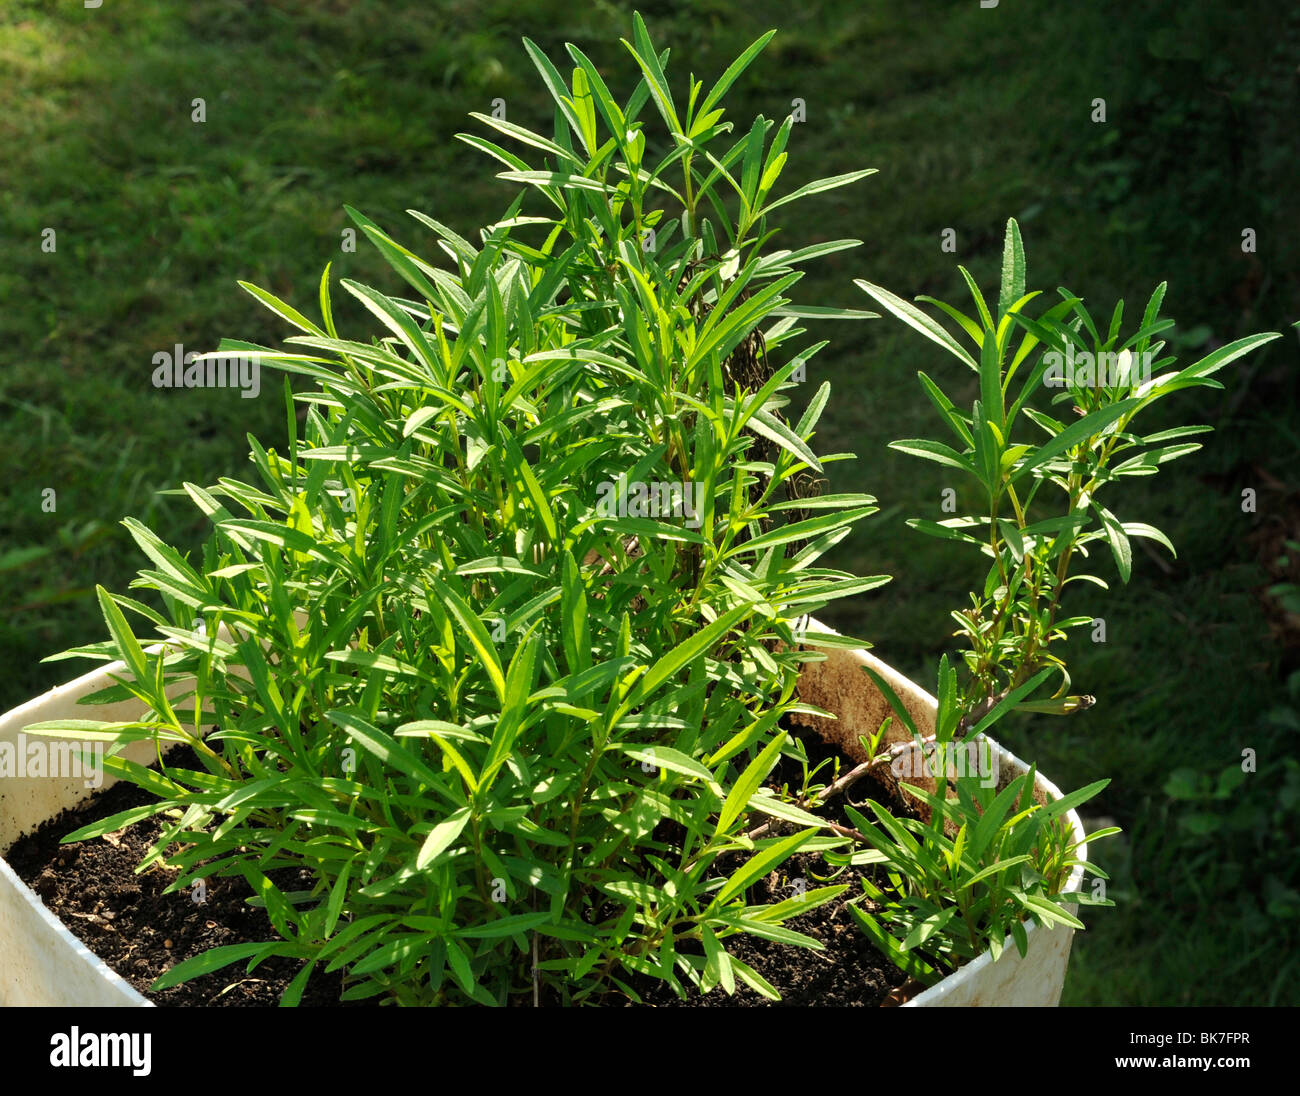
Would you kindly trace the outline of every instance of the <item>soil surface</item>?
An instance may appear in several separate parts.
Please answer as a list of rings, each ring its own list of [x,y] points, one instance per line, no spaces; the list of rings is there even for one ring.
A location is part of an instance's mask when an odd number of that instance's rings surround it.
[[[870,1007],[898,1004],[924,987],[911,984],[900,970],[869,942],[848,909],[849,900],[860,901],[863,893],[861,880],[875,868],[843,868],[831,879],[834,869],[818,854],[799,854],[748,889],[748,904],[774,904],[795,896],[794,880],[802,880],[807,891],[829,885],[848,885],[848,889],[834,901],[783,923],[785,927],[820,941],[825,950],[795,947],[741,933],[722,940],[728,954],[748,964],[781,994],[780,1002],[772,1002],[737,978],[734,996],[717,986],[707,995],[694,994],[683,1002],[662,980],[644,976],[630,983],[647,1005],[666,1007],[784,1006],[789,1007]],[[864,800],[876,799],[898,816],[913,814],[891,787],[868,777],[811,813],[848,827],[853,825],[843,810],[845,801],[869,816]],[[803,742],[811,770],[838,757],[842,765],[837,773],[829,762],[812,779],[814,784],[828,785],[853,766],[815,734],[783,723],[785,729]],[[803,783],[802,767],[783,756],[766,783],[797,794]],[[795,833],[800,827],[775,820],[768,837]],[[718,870],[726,874],[739,865],[739,859],[734,864],[718,862]]]
[[[681,1001],[662,981],[646,977],[633,983],[645,1004],[663,1007],[734,1007],[738,1006],[837,1007],[869,1007],[897,1003],[889,998],[905,983],[907,977],[870,943],[847,909],[848,899],[861,896],[860,870],[849,868],[833,882],[837,884],[849,883],[849,889],[833,902],[782,923],[785,927],[818,940],[825,949],[799,948],[740,933],[721,941],[730,955],[748,964],[781,994],[781,1000],[774,1003],[736,978],[735,994],[729,996],[722,987]],[[818,855],[794,856],[782,869],[749,889],[750,904],[776,903],[792,897],[791,879],[803,877],[809,890],[824,885],[812,875],[824,876],[828,868]]]
[[[219,945],[277,939],[264,910],[246,904],[252,892],[243,879],[208,878],[203,902],[196,902],[190,892],[163,893],[174,874],[158,865],[138,875],[135,869],[163,827],[159,820],[149,819],[106,836],[63,846],[60,837],[102,817],[152,801],[148,794],[125,782],[98,793],[77,809],[66,811],[17,841],[5,856],[18,875],[71,930],[120,975],[159,1006],[273,1006],[301,965],[295,960],[271,959],[246,974],[246,960],[158,993],[149,992],[150,983],[176,963]],[[807,889],[840,882],[850,887],[838,900],[786,922],[788,927],[819,940],[826,950],[795,948],[743,934],[726,939],[728,952],[753,967],[781,994],[785,1006],[874,1006],[889,1004],[906,977],[870,945],[847,909],[847,899],[860,897],[862,869],[846,868],[834,879],[825,878],[831,870],[818,854],[799,856],[750,888],[749,903],[779,902],[794,895],[792,880],[802,878]],[[678,1007],[756,1006],[774,1004],[738,980],[734,997],[719,987],[706,996],[681,1002],[664,983],[648,977],[633,984],[646,1005]],[[301,1000],[307,1006],[337,1006],[343,988],[341,974],[314,973]],[[872,796],[903,813],[886,788],[867,779],[848,792],[850,803]],[[814,733],[791,730],[803,740],[813,765],[835,755]],[[802,785],[801,767],[783,758],[768,783]],[[841,798],[814,812],[846,825]],[[309,874],[276,880],[283,889],[311,889]],[[829,785],[836,775],[828,764],[814,780]],[[794,832],[795,827],[775,821],[772,835]]]
[[[208,878],[201,903],[190,890],[163,894],[175,874],[158,865],[138,875],[135,870],[162,829],[162,821],[151,818],[104,837],[63,845],[59,838],[94,821],[155,799],[133,785],[123,782],[95,794],[86,804],[50,819],[34,833],[20,838],[4,856],[19,877],[40,896],[46,907],[110,967],[159,1006],[273,1006],[302,964],[297,961],[273,957],[245,974],[246,960],[157,993],[147,991],[153,981],[176,963],[217,946],[279,938],[263,910],[245,903],[253,892],[244,879]],[[302,1005],[338,1005],[342,986],[341,975],[318,972],[309,979]],[[197,761],[169,758],[187,767],[197,767]],[[309,889],[309,879],[288,889]]]

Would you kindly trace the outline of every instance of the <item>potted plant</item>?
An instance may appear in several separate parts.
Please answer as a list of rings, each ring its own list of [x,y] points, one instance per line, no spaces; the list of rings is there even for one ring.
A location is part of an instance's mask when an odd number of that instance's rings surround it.
[[[817,456],[811,444],[830,389],[823,383],[796,419],[784,413],[819,344],[791,352],[801,316],[863,318],[874,314],[791,304],[804,262],[858,243],[842,239],[791,251],[769,249],[780,206],[871,174],[858,170],[775,196],[793,123],[760,119],[730,145],[720,101],[772,36],[762,36],[709,89],[693,78],[679,102],[639,15],[628,44],[640,81],[622,107],[577,47],[569,81],[531,41],[524,43],[556,105],[552,137],[480,114],[479,121],[544,161],[541,169],[485,137],[461,135],[525,188],[476,244],[421,213],[451,269],[426,260],[353,209],[348,214],[416,295],[406,300],[344,278],[339,284],[379,322],[377,338],[347,339],[336,328],[329,267],[320,283],[318,322],[261,289],[244,286],[297,332],[282,351],[229,340],[209,359],[239,357],[286,372],[288,444],[281,453],[249,438],[256,481],[183,486],[214,526],[199,559],[188,559],[135,520],[124,523],[151,564],[133,584],[159,602],[97,591],[111,639],[70,651],[111,665],[0,719],[0,743],[21,733],[104,748],[103,771],[148,791],[148,801],[78,827],[65,841],[88,841],[150,820],[160,828],[141,867],[165,866],[172,894],[207,880],[241,880],[273,932],[185,957],[155,981],[158,990],[238,964],[292,963],[279,999],[294,1005],[321,971],[345,975],[341,999],[417,1004],[585,1004],[779,996],[753,957],[767,947],[814,954],[827,945],[805,929],[830,914],[851,920],[918,1004],[988,999],[1055,1003],[1088,853],[1075,808],[1100,785],[1066,796],[984,736],[1012,709],[1071,711],[1080,698],[1031,699],[1061,662],[1048,648],[1071,623],[1055,613],[1074,552],[1103,536],[1121,560],[1136,529],[1099,510],[1100,533],[1081,520],[1102,479],[1154,469],[1170,449],[1113,464],[1136,440],[1126,426],[1146,402],[1195,383],[1266,337],[1246,340],[1142,389],[1068,390],[1084,414],[1070,426],[1028,406],[1054,355],[1073,354],[1085,331],[1108,353],[1119,335],[1118,309],[1104,345],[1076,297],[1029,319],[1019,232],[1011,223],[997,322],[977,294],[979,323],[943,305],[978,345],[978,362],[914,306],[864,283],[877,300],[978,371],[981,398],[964,414],[926,377],[922,383],[964,449],[924,441],[897,444],[975,476],[990,504],[978,515],[920,528],[981,546],[994,564],[963,620],[972,647],[962,674],[943,660],[933,698],[813,617],[828,603],[884,584],[820,565],[822,556],[876,509],[868,494],[820,494],[820,476],[845,454]],[[5,866],[0,891],[8,922],[63,946],[75,1001],[137,1000],[76,945]],[[27,826],[82,797],[75,784],[50,782],[43,805],[13,811]],[[1067,517],[1030,520],[1032,502],[1064,487]],[[1144,353],[1159,329],[1159,292],[1131,346]],[[52,998],[31,947],[14,966]],[[1047,431],[1041,445],[1011,441],[1022,418]],[[103,706],[98,721],[77,718],[76,702]],[[1006,405],[1018,370],[1023,394]]]

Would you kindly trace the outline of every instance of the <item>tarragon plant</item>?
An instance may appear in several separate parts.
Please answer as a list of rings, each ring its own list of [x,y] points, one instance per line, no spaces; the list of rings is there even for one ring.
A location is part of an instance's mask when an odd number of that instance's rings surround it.
[[[997,792],[977,769],[952,764],[962,749],[1010,710],[1067,715],[1093,706],[1092,696],[1070,694],[1069,670],[1051,648],[1071,627],[1091,623],[1092,616],[1060,617],[1063,594],[1070,582],[1087,581],[1106,588],[1102,577],[1073,567],[1094,543],[1108,546],[1123,582],[1132,573],[1131,537],[1148,537],[1174,551],[1166,536],[1148,523],[1121,520],[1109,507],[1110,485],[1123,477],[1155,474],[1159,466],[1201,447],[1188,439],[1211,429],[1197,424],[1142,434],[1134,424],[1144,410],[1174,392],[1193,387],[1223,388],[1211,375],[1277,336],[1273,332],[1242,338],[1181,369],[1156,337],[1174,324],[1159,316],[1166,285],[1156,287],[1136,328],[1125,335],[1122,300],[1100,325],[1080,298],[1061,288],[1059,301],[1032,318],[1024,310],[1040,293],[1026,291],[1025,254],[1016,221],[1008,222],[996,312],[991,309],[970,273],[962,267],[976,315],[924,296],[954,322],[974,346],[970,352],[938,321],[883,288],[860,280],[861,289],[976,373],[978,394],[969,409],[960,408],[928,374],[918,374],[951,439],[906,439],[892,447],[956,470],[974,483],[980,511],[939,521],[915,518],[908,524],[922,532],[976,547],[991,563],[983,582],[972,594],[970,608],[952,614],[967,645],[964,677],[942,660],[937,691],[939,703],[931,763],[936,792],[900,785],[929,810],[925,820],[895,819],[877,802],[868,803],[878,826],[854,811],[851,816],[874,850],[886,855],[885,885],[866,884],[865,903],[854,911],[869,936],[919,981],[930,983],[987,948],[997,956],[1008,932],[1023,955],[1027,945],[1025,922],[1082,924],[1062,906],[1068,903],[1098,903],[1091,893],[1064,891],[1070,874],[1079,863],[1103,880],[1101,869],[1080,861],[1063,813],[1101,791],[1104,780],[1050,803],[1034,802],[1032,769]],[[918,732],[885,681],[876,679],[915,738]],[[1038,407],[1044,389],[1053,394],[1054,415]],[[1049,699],[1033,695],[1053,677],[1058,687]],[[869,854],[858,852],[844,862],[863,862]],[[1086,838],[1093,840],[1118,831],[1108,828]]]
[[[68,836],[76,841],[158,814],[166,824],[149,858],[175,870],[174,891],[205,877],[245,879],[281,938],[215,949],[176,965],[157,988],[233,963],[285,956],[302,964],[282,1000],[298,1001],[314,969],[342,970],[348,999],[380,996],[402,1004],[599,1002],[660,979],[677,991],[772,987],[727,948],[738,933],[820,948],[783,923],[843,893],[843,885],[815,888],[774,905],[750,905],[746,888],[796,853],[841,848],[847,839],[762,784],[788,743],[780,721],[799,707],[794,683],[818,646],[863,643],[809,630],[807,613],[886,581],[820,567],[819,558],[876,508],[868,495],[819,495],[809,488],[831,460],[809,447],[829,390],[823,384],[796,422],[782,415],[786,391],[821,345],[790,352],[799,315],[834,313],[790,305],[801,263],[858,242],[837,240],[793,252],[769,249],[779,207],[868,173],[839,175],[776,197],[792,124],[759,119],[733,142],[720,100],[771,36],[760,38],[708,89],[692,77],[686,102],[675,101],[640,17],[629,47],[639,82],[623,106],[577,47],[568,82],[533,43],[524,43],[556,105],[549,137],[485,115],[479,119],[540,164],[477,136],[464,139],[507,165],[500,177],[526,187],[476,244],[421,213],[440,259],[425,258],[358,213],[350,215],[415,295],[401,298],[344,278],[339,284],[378,322],[377,335],[348,338],[336,328],[329,268],[320,281],[318,320],[254,286],[245,287],[295,332],[282,350],[224,341],[219,355],[246,355],[312,384],[288,399],[288,446],[280,453],[249,437],[255,479],[183,488],[214,526],[199,559],[188,559],[134,520],[125,524],[152,565],[132,585],[160,596],[165,612],[131,596],[98,592],[111,640],[67,653],[125,662],[118,684],[90,700],[138,698],[147,712],[127,725],[64,720],[31,730],[108,741],[107,769],[158,798]],[[794,823],[794,832],[753,839],[756,813]],[[155,744],[156,771],[120,756],[140,739]],[[164,754],[175,743],[190,747],[196,760],[181,765]],[[296,869],[309,872],[307,889],[286,889]],[[155,631],[138,640],[128,613]]]
[[[1124,301],[1118,301],[1105,324],[1092,317],[1083,299],[1059,288],[1061,300],[1032,319],[1024,310],[1041,292],[1026,292],[1026,263],[1018,225],[1012,219],[1007,225],[1000,292],[994,314],[967,269],[959,267],[973,297],[974,317],[934,298],[922,297],[955,321],[974,347],[971,352],[931,316],[880,287],[861,280],[857,284],[896,316],[926,336],[976,374],[979,394],[969,409],[958,408],[937,383],[922,371],[920,381],[952,440],[909,439],[892,442],[893,448],[956,470],[975,484],[980,511],[943,520],[913,519],[907,524],[923,533],[972,545],[992,561],[983,584],[971,595],[971,606],[953,614],[969,647],[963,696],[972,716],[983,713],[1047,665],[1060,675],[1056,696],[1036,709],[1063,714],[1091,706],[1089,696],[1067,696],[1071,682],[1064,662],[1049,649],[1070,628],[1091,622],[1090,616],[1058,617],[1063,593],[1072,581],[1107,586],[1097,574],[1070,569],[1094,542],[1104,542],[1112,552],[1121,581],[1128,582],[1132,568],[1131,537],[1149,538],[1174,551],[1166,536],[1148,523],[1120,520],[1099,497],[1123,477],[1155,474],[1161,465],[1201,448],[1187,439],[1212,429],[1194,424],[1142,435],[1134,424],[1143,411],[1170,394],[1191,387],[1223,388],[1212,374],[1279,335],[1274,332],[1249,336],[1220,348],[1194,364],[1176,370],[1157,336],[1175,325],[1159,315],[1167,284],[1157,286],[1134,330],[1123,333]],[[1053,415],[1038,407],[1044,389],[1052,395]]]

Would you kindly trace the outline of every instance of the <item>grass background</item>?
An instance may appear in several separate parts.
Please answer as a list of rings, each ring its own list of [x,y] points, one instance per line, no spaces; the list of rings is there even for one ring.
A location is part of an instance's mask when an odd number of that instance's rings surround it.
[[[1295,850],[1300,809],[1300,622],[1268,588],[1300,578],[1285,539],[1300,540],[1296,320],[1300,318],[1300,212],[1295,125],[1300,113],[1300,12],[1269,2],[1011,2],[986,10],[974,0],[646,3],[640,6],[679,86],[686,70],[710,79],[765,29],[780,33],[730,95],[731,118],[782,117],[802,98],[808,119],[793,131],[784,187],[863,166],[881,169],[867,181],[791,206],[784,247],[850,235],[866,246],[822,260],[798,288],[801,301],[870,308],[851,278],[957,300],[957,261],[993,288],[1005,218],[1020,219],[1033,287],[1067,285],[1104,313],[1121,296],[1134,314],[1163,279],[1183,358],[1262,329],[1286,333],[1225,377],[1226,392],[1196,391],[1163,403],[1161,426],[1192,420],[1216,425],[1203,450],[1113,496],[1119,517],[1162,527],[1180,550],[1176,560],[1139,552],[1132,581],[1105,592],[1080,585],[1066,608],[1107,620],[1106,644],[1079,633],[1071,648],[1075,687],[1100,699],[1085,716],[1006,723],[998,735],[1067,788],[1107,775],[1113,782],[1092,809],[1118,820],[1127,833],[1098,847],[1118,908],[1094,913],[1076,942],[1064,999],[1071,1004],[1300,1004],[1300,859]],[[312,313],[321,268],[393,289],[396,279],[368,250],[340,251],[346,201],[418,250],[433,251],[427,234],[401,211],[417,207],[467,235],[502,212],[512,193],[487,159],[452,138],[499,97],[516,123],[549,128],[550,103],[519,42],[526,34],[555,57],[573,40],[627,93],[629,4],[528,0],[428,4],[412,0],[105,0],[101,7],[9,0],[0,14],[0,711],[72,675],[71,665],[39,660],[104,632],[90,593],[96,582],[123,591],[141,560],[117,521],[133,514],[184,548],[204,535],[195,510],[158,490],[244,472],[247,431],[277,445],[285,430],[277,379],[268,370],[259,400],[228,391],[154,390],[152,356],[177,344],[202,353],[224,336],[271,344],[288,333],[234,283],[249,279]],[[885,318],[860,324],[809,324],[809,337],[834,339],[808,373],[834,385],[820,449],[856,451],[861,460],[836,467],[835,488],[876,493],[883,511],[837,550],[839,566],[896,580],[828,616],[830,624],[870,638],[884,657],[927,684],[977,566],[959,548],[910,533],[905,517],[938,515],[943,471],[886,449],[895,437],[938,435],[914,374],[922,368],[959,393],[968,382],[928,343]],[[341,330],[353,338],[370,328],[337,294]],[[1233,786],[1243,748],[1256,750],[1258,770]],[[939,248],[944,228],[956,229],[956,256]],[[1257,253],[1242,252],[1242,229],[1256,230]],[[56,230],[57,251],[41,250],[43,229]],[[1256,512],[1242,512],[1242,490],[1257,492]],[[205,99],[206,122],[191,121],[193,99]],[[1090,120],[1099,97],[1108,120]]]

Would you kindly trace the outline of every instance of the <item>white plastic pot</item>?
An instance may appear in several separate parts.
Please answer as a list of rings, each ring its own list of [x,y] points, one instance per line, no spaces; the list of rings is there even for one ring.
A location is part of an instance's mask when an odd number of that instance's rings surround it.
[[[867,760],[857,736],[875,732],[894,709],[862,667],[868,666],[892,688],[922,736],[933,734],[937,709],[936,698],[867,651],[830,648],[825,661],[806,666],[799,683],[799,699],[836,714],[837,720],[802,715],[799,720],[856,762]],[[1026,927],[1027,949],[1023,959],[1009,935],[996,963],[988,950],[952,974],[904,1003],[904,1007],[980,1006],[1058,1006],[1060,1001],[1074,930],[1061,924],[1048,928],[1033,924]],[[993,751],[996,770],[1009,779],[1028,770],[1029,765],[985,735]],[[1086,834],[1076,810],[1066,813],[1081,862],[1087,860]],[[905,748],[911,737],[895,717],[884,741]],[[1036,776],[1036,791],[1046,799],[1059,799],[1063,793],[1040,773]],[[1078,891],[1083,883],[1083,866],[1077,866],[1067,882],[1066,891]],[[1072,915],[1078,914],[1076,904],[1064,907]],[[834,631],[817,623],[819,631]],[[912,771],[924,771],[919,764]]]
[[[0,858],[0,1006],[146,1006],[152,1004],[96,956],[45,907],[40,899]],[[869,665],[887,681],[907,707],[918,730],[932,729],[937,705],[933,696],[867,652],[831,649],[825,661],[808,665],[800,679],[800,698],[838,715],[836,722],[807,716],[806,723],[851,758],[863,759],[857,736],[877,729],[892,710],[861,666]],[[1027,955],[1022,959],[1010,938],[997,963],[988,952],[907,1002],[905,1007],[972,1005],[1058,1005],[1074,930],[1064,926],[1047,929],[1029,926]],[[111,684],[110,674],[126,672],[119,662],[88,673],[0,716],[0,748],[18,748],[23,728],[38,722],[75,717],[127,722],[141,716],[142,704],[133,700],[89,709],[76,701]],[[0,851],[64,809],[76,806],[90,794],[83,779],[41,776],[0,777]],[[1026,764],[994,743],[999,765],[1013,774],[1025,771]],[[146,741],[132,745],[125,755],[146,764],[154,753]],[[1040,775],[1036,787],[1052,799],[1062,794]],[[1072,810],[1068,816],[1078,842],[1085,837],[1078,817]],[[1067,889],[1079,890],[1083,870],[1077,867]],[[907,734],[899,729],[889,733],[892,741],[904,741]],[[106,773],[102,787],[116,782]]]
[[[44,905],[39,896],[19,879],[7,862],[0,857],[0,1006],[144,1006],[152,1004],[81,942]],[[91,718],[107,721],[130,721],[141,715],[142,703],[134,700],[90,708],[76,704],[79,699],[111,685],[110,670],[125,673],[125,664],[115,663],[82,676],[0,716],[0,749],[8,742],[16,752],[23,742],[22,729],[37,722],[69,718]],[[7,851],[14,841],[65,809],[76,806],[90,794],[83,780],[21,775],[0,778],[0,850]],[[152,753],[149,742],[131,746],[125,755],[146,764]],[[116,780],[104,773],[102,787],[110,787]]]

